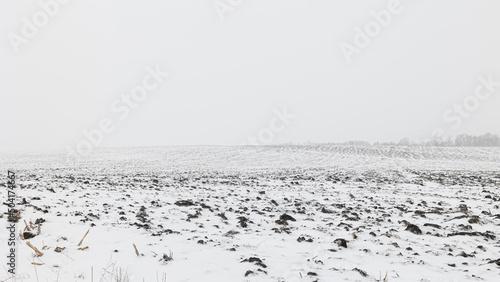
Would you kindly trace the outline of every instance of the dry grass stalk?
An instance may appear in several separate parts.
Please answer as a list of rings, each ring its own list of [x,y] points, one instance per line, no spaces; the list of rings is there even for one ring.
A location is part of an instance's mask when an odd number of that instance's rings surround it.
[[[80,248],[77,250],[81,250],[81,251],[89,249],[89,247],[87,246],[85,247]]]
[[[45,264],[41,263],[32,262],[32,265],[42,266]]]
[[[133,246],[135,250],[136,255],[139,257],[140,255],[137,248],[135,244],[133,244]]]
[[[14,216],[14,218],[17,218],[22,210],[21,208]]]
[[[81,245],[83,242],[88,233],[89,233],[90,229],[85,233],[85,234],[77,246],[81,246]]]
[[[29,221],[30,225],[30,228],[33,229],[34,229],[34,226],[31,220]]]
[[[26,231],[31,231],[26,221],[27,220],[24,220],[25,226],[25,227],[24,231],[28,230]]]
[[[37,236],[40,235],[41,231],[40,223],[38,223],[37,234]]]
[[[19,235],[22,240],[26,240],[24,238],[24,236],[22,232],[21,230],[19,234]]]
[[[43,256],[44,254],[41,252],[29,242],[27,242],[27,245],[36,252],[39,256]]]

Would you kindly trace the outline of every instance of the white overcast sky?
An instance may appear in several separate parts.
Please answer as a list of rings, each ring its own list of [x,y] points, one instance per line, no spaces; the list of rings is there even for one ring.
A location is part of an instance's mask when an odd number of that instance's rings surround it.
[[[220,20],[211,0],[142,0],[132,1],[74,0],[61,7],[59,12],[15,53],[9,39],[9,33],[22,34],[23,17],[30,19],[41,10],[38,1],[1,1],[0,6],[0,96],[0,150],[51,149],[74,145],[84,138],[82,131],[96,129],[103,118],[111,118],[116,129],[103,137],[102,147],[182,145],[237,145],[267,128],[275,115],[272,109],[286,109],[296,116],[282,131],[275,133],[272,143],[335,142],[357,139],[372,141],[398,140],[402,138],[427,139],[437,127],[449,134],[490,132],[500,134],[500,87],[464,119],[458,128],[443,120],[443,114],[473,94],[481,76],[492,75],[494,81],[500,81],[500,2],[496,0],[401,0],[402,13],[393,15],[390,23],[348,64],[340,48],[342,42],[354,44],[355,28],[363,29],[373,18],[370,12],[385,9],[390,1],[278,0],[244,0]],[[110,108],[112,102],[142,83],[147,67],[157,65],[171,75],[122,121]]]

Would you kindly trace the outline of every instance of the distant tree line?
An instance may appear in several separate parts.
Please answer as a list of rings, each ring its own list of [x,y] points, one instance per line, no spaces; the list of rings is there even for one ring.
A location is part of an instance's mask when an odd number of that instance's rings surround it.
[[[469,135],[465,134],[459,135],[455,138],[454,143],[455,146],[471,146],[492,147],[496,147],[500,146],[500,137],[495,134],[488,133],[481,135],[477,136]]]
[[[453,138],[441,139],[443,138],[434,138],[429,140],[421,141],[417,141],[411,140],[407,138],[402,139],[398,142],[377,142],[373,143],[373,144],[369,142],[356,140],[342,143],[348,145],[367,146],[376,145],[399,146],[453,146],[462,147],[466,146],[475,147],[500,147],[500,138],[497,134],[486,133],[481,135],[477,135],[462,134],[457,136]]]
[[[406,146],[416,145],[439,146],[451,146],[462,147],[466,146],[475,147],[500,147],[500,138],[497,134],[486,133],[481,135],[477,135],[461,134],[453,138],[441,139],[443,138],[435,138],[421,142],[413,142],[407,138],[401,140],[395,145]]]

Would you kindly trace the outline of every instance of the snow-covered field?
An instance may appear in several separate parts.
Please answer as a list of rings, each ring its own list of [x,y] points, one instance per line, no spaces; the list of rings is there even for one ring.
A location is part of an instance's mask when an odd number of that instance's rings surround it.
[[[22,209],[17,229],[36,236],[25,240],[19,238],[17,277],[9,280],[5,258],[8,234],[5,229],[0,234],[0,281],[500,281],[500,150],[496,148],[451,148],[322,146],[229,147],[194,147],[102,149],[78,164],[67,164],[63,153],[25,154],[2,154],[0,158],[2,202],[6,199],[7,169],[15,170],[17,178],[18,209]],[[29,242],[44,254],[40,257],[28,246]],[[2,214],[1,225],[7,226],[6,214]],[[25,221],[28,226],[33,225],[31,233],[25,228]],[[90,228],[82,244],[78,245]]]

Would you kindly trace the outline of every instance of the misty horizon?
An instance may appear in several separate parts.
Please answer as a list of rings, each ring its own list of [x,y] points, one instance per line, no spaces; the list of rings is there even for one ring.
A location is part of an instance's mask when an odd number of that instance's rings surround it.
[[[310,3],[299,1],[249,2],[229,7],[215,1],[123,3],[119,6],[94,0],[82,2],[3,3],[0,32],[5,35],[0,72],[3,78],[3,101],[0,105],[1,149],[5,150],[62,149],[75,146],[97,129],[105,134],[98,147],[170,146],[189,145],[237,145],[255,143],[262,144],[346,142],[350,140],[365,140],[369,142],[397,142],[402,139],[421,140],[465,134],[479,135],[488,132],[499,135],[500,74],[497,67],[500,63],[497,14],[500,4],[496,2],[446,1],[363,1],[356,3],[321,1]],[[449,14],[449,6],[454,6],[455,13]]]

